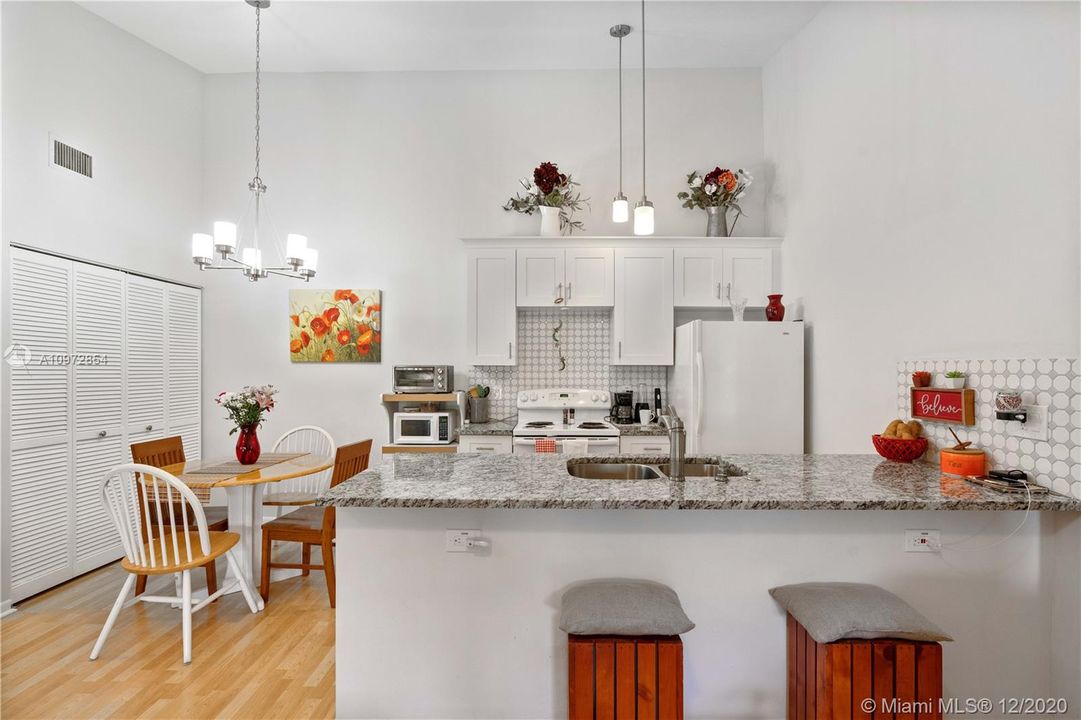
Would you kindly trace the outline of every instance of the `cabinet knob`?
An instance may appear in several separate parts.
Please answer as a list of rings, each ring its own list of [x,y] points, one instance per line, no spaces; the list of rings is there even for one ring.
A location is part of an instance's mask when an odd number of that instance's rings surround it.
[[[149,431],[153,430],[153,425],[147,425],[144,430],[149,432]]]
[[[103,430],[98,432],[98,437],[106,437],[107,435],[107,431],[105,430]]]

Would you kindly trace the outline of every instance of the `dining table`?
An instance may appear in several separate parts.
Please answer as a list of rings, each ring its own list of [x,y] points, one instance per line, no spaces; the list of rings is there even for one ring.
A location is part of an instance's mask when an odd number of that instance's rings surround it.
[[[222,489],[226,493],[228,512],[228,531],[240,534],[240,539],[234,550],[238,566],[255,591],[259,610],[264,608],[263,599],[257,595],[261,577],[261,527],[263,520],[263,498],[265,485],[323,472],[333,467],[333,457],[315,453],[263,453],[255,465],[245,466],[230,458],[210,458],[173,464],[162,468],[183,482],[202,498],[208,497],[211,490]],[[297,575],[301,571],[275,570],[272,579],[277,580]],[[233,581],[231,569],[221,586],[226,587]]]

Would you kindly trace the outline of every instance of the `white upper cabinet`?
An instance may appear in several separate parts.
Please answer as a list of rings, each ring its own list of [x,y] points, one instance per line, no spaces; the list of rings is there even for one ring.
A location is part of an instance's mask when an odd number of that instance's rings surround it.
[[[611,248],[582,247],[578,248],[522,248],[517,251],[517,307],[551,307],[563,304],[575,307],[611,307],[613,303],[614,287],[613,252]]]
[[[768,303],[767,295],[772,293],[774,288],[773,275],[773,250],[769,248],[724,248],[723,253],[723,269],[724,297],[726,306],[730,298],[747,298],[749,307],[765,307]]]
[[[615,250],[615,287],[611,365],[672,365],[674,356],[673,250],[666,248],[621,248]]]
[[[764,307],[768,301],[766,296],[773,292],[773,248],[720,248],[681,248],[675,250],[675,268],[674,287],[676,307],[729,307],[731,298],[747,298],[749,307]]]
[[[723,250],[719,248],[696,248],[692,249],[675,249],[674,254],[674,303],[676,307],[722,307],[727,304],[722,289],[724,285],[723,274]]]
[[[612,248],[598,248],[584,247],[565,249],[565,303],[573,307],[612,307],[614,300],[614,254]]]
[[[517,307],[551,307],[559,304],[565,296],[565,258],[563,249],[537,249],[530,248],[517,250]]]
[[[467,339],[469,362],[474,365],[514,365],[516,361],[517,345],[516,276],[516,254],[514,249],[476,249],[468,251],[467,290]]]

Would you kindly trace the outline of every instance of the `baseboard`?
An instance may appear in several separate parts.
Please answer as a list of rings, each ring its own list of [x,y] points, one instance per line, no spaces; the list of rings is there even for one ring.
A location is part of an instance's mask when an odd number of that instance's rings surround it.
[[[2,601],[0,604],[0,618],[6,617],[16,612],[16,608],[13,607],[11,601]]]

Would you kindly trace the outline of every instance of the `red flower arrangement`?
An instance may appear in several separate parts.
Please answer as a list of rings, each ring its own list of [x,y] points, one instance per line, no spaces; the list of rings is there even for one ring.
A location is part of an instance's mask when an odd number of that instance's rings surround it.
[[[560,231],[571,232],[584,229],[584,223],[579,220],[573,220],[573,214],[584,206],[588,207],[588,198],[583,199],[577,189],[578,183],[569,175],[560,172],[556,163],[544,162],[534,169],[532,181],[521,179],[520,183],[525,190],[525,194],[517,194],[508,200],[502,208],[506,211],[513,211],[532,216],[541,207],[559,208]]]

